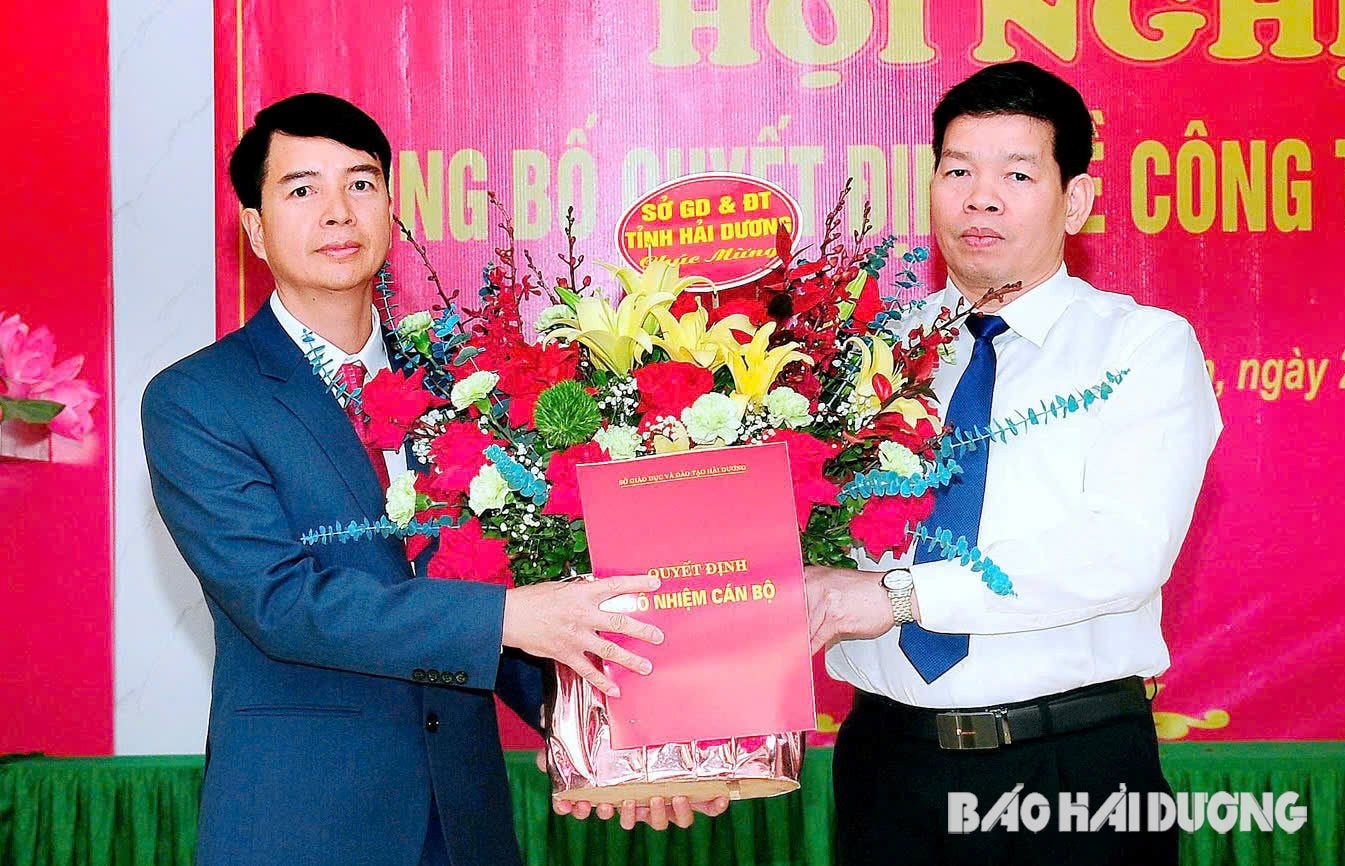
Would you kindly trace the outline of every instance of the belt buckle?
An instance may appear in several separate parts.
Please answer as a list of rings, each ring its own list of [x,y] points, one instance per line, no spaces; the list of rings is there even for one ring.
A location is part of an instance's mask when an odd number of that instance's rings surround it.
[[[1005,713],[998,710],[968,713],[949,712],[936,714],[936,726],[940,748],[948,750],[976,750],[993,749],[1012,742]]]

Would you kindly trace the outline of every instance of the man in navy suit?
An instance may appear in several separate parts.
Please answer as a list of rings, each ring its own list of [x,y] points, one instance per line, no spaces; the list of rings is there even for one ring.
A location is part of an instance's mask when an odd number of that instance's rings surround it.
[[[203,866],[332,864],[494,866],[519,862],[493,693],[537,726],[541,696],[540,657],[567,663],[608,694],[616,688],[586,653],[646,674],[649,662],[601,637],[598,630],[658,642],[658,629],[598,606],[616,594],[654,590],[658,581],[644,576],[510,589],[471,581],[417,579],[397,539],[305,548],[300,533],[338,518],[376,518],[383,512],[383,480],[406,467],[403,451],[366,452],[330,385],[313,373],[302,349],[309,338],[355,384],[389,365],[384,339],[372,307],[372,281],[392,243],[392,212],[387,185],[392,149],[376,123],[358,108],[332,96],[303,93],[262,110],[238,146],[229,166],[250,245],[274,273],[276,291],[244,327],[160,373],[147,387],[142,408],[146,451],[157,505],[182,555],[199,578],[215,624],[216,655],[196,863]],[[678,823],[689,821],[689,807],[679,802]]]

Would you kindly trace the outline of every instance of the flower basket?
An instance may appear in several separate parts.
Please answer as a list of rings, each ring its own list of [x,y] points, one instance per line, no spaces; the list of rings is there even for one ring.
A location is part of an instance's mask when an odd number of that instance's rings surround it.
[[[798,732],[778,733],[761,736],[662,744],[628,749],[612,748],[608,699],[567,666],[557,664],[544,713],[547,735],[547,756],[553,799],[619,805],[628,799],[645,806],[651,797],[684,795],[694,802],[725,796],[732,800],[771,797],[798,790],[803,754],[803,735]]]

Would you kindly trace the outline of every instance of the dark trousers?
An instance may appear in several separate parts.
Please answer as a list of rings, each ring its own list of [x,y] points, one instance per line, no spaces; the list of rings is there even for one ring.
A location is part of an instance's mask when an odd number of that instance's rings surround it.
[[[1124,784],[1128,793],[1171,792],[1160,766],[1152,718],[1132,716],[1081,731],[1048,736],[988,750],[946,751],[936,743],[895,733],[893,711],[885,699],[862,695],[840,729],[834,751],[834,779],[840,866],[890,866],[895,863],[994,866],[1069,866],[1073,864],[1132,866],[1163,866],[1177,863],[1177,830],[1119,832],[1107,823],[1095,831],[1060,831],[1061,792],[1068,792],[1076,804],[1086,792],[1090,817]],[[1022,783],[1019,800],[1038,791],[1049,805],[1050,821],[1037,833],[1020,824],[1014,833],[1000,824],[986,831],[950,832],[949,792],[969,792],[977,797],[976,811],[982,819],[991,813],[997,801]],[[1139,827],[1147,827],[1148,808],[1142,811]]]

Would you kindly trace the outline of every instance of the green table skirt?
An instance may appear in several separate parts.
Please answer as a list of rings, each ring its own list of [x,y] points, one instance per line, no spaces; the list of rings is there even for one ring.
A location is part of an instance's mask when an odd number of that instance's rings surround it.
[[[104,758],[21,757],[0,761],[0,866],[150,866],[190,866],[203,764],[200,755]],[[531,751],[507,755],[519,838],[528,866],[623,866],[627,864],[718,866],[783,866],[788,863],[821,866],[833,863],[834,807],[831,790],[831,751],[819,748],[808,751],[800,792],[773,800],[736,803],[724,817],[700,820],[690,829],[657,833],[643,827],[630,834],[611,823],[558,818],[550,813],[545,779],[535,768]],[[1308,822],[1294,835],[1282,830],[1218,833],[1208,827],[1181,837],[1183,864],[1259,864],[1323,866],[1345,862],[1345,742],[1317,742],[1166,743],[1162,749],[1164,768],[1175,791],[1296,792],[1308,811]]]

